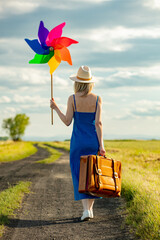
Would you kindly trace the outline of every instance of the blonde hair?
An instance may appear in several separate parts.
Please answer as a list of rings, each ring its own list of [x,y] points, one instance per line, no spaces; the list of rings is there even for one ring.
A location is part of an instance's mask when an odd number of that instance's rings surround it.
[[[95,83],[87,83],[75,82],[74,85],[74,91],[75,93],[79,92],[83,92],[85,93],[81,96],[85,96],[92,91],[94,84]]]

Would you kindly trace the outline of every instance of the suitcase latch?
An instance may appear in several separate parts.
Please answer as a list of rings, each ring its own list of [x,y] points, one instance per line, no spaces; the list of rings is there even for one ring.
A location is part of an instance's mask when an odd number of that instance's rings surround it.
[[[98,175],[102,175],[102,170],[100,169],[98,169]]]
[[[118,178],[118,173],[116,172],[114,172],[114,178]]]

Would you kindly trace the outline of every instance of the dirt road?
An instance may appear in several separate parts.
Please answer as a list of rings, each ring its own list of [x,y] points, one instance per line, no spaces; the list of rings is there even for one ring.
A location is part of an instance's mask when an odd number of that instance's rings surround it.
[[[0,167],[0,191],[8,187],[8,183],[12,184],[18,181],[32,181],[32,193],[25,197],[23,201],[22,208],[17,214],[17,218],[12,218],[1,240],[82,240],[98,240],[102,239],[113,240],[136,240],[135,236],[129,232],[129,227],[125,223],[125,203],[123,199],[97,199],[94,206],[94,219],[87,222],[80,222],[80,217],[82,213],[81,201],[74,201],[73,194],[73,189],[69,163],[69,154],[63,151],[63,155],[57,161],[52,164],[47,165],[41,164],[36,164],[35,161],[48,157],[49,155],[46,149],[38,147],[37,153],[23,160],[1,164]]]

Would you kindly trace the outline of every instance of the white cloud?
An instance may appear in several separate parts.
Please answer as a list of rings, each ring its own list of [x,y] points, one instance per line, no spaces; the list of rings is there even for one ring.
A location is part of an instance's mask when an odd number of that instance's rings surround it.
[[[11,97],[3,96],[0,98],[0,103],[10,104],[6,107],[1,108],[1,113],[3,113],[5,115],[10,112],[13,114],[15,114],[19,112],[40,112],[38,113],[46,112],[49,110],[50,106],[50,98],[48,97],[49,98],[42,97],[38,95],[31,96],[29,95],[23,95],[15,94]]]
[[[28,67],[24,68],[20,67],[15,67],[1,66],[0,68],[0,72],[1,86],[5,86],[6,88],[13,89],[20,89],[21,87],[32,86],[43,86],[50,83],[50,77],[48,73],[48,75],[43,71],[40,69],[36,69]],[[9,68],[9,72],[8,70]]]
[[[113,1],[111,0],[80,0],[82,1],[76,0],[68,0],[66,5],[66,0],[58,0],[53,2],[52,0],[26,0],[1,0],[0,5],[0,18],[4,18],[8,16],[10,14],[16,15],[28,13],[35,11],[36,9],[40,7],[44,8],[59,9],[64,9],[69,10],[77,8],[77,7],[82,8],[86,7],[86,4],[100,4],[107,1]]]
[[[137,87],[144,86],[154,87],[160,85],[160,64],[157,64],[149,66],[141,66],[123,67],[101,68],[92,68],[93,74],[96,78],[96,86],[99,88],[107,88],[115,83],[117,87],[126,86],[130,86],[134,87],[139,86]],[[28,91],[32,94],[38,95],[41,91],[44,92],[45,88],[48,93],[50,93],[50,75],[48,71],[43,69],[40,65],[39,68],[35,67],[27,66],[29,67],[10,67],[8,72],[8,66],[0,66],[0,77],[1,87],[0,85],[1,92],[5,92],[8,88],[11,94],[15,94],[15,90],[21,91],[26,93]],[[53,80],[53,87],[55,92],[55,86],[57,90],[59,89],[64,89],[68,91],[71,87],[72,83],[69,77],[70,73],[76,72],[69,68],[67,72],[66,68],[64,74],[63,68],[54,73]],[[109,85],[105,86],[106,81]],[[3,98],[3,102],[8,100],[4,99]]]
[[[156,63],[158,64],[147,66],[142,66],[122,67],[104,68],[100,67],[102,68],[97,67],[93,68],[93,70],[96,74],[94,75],[98,75],[100,73],[106,73],[107,75],[106,79],[109,80],[109,79],[111,80],[117,78],[117,79],[120,78],[129,79],[136,76],[141,77],[145,77],[149,78],[153,80],[154,79],[159,80],[160,78],[160,63]]]
[[[104,2],[105,2],[109,1],[107,2],[112,1],[114,0],[73,0],[70,2],[80,2],[78,3],[83,2],[87,3],[85,2],[97,4]]]
[[[8,14],[23,14],[31,12],[35,10],[39,5],[38,1],[26,0],[28,1],[22,0],[2,0],[0,3],[0,18],[7,17]]]
[[[56,75],[55,74],[54,81],[55,79],[54,83],[55,81],[55,86],[58,86],[63,88],[64,87],[70,86],[69,85],[69,80],[68,79],[64,79]]]
[[[47,64],[48,71],[41,68],[41,66],[38,67],[40,68],[34,67],[9,67],[9,72],[8,70],[8,66],[0,66],[0,73],[1,87],[5,86],[8,88],[17,88],[17,89],[21,87],[25,89],[28,86],[33,86],[38,87],[37,91],[38,90],[44,87],[45,85],[50,86],[50,80],[49,67]],[[66,79],[60,78],[60,77],[56,75],[53,77],[54,85],[59,86],[65,87],[68,86],[68,81],[67,83]]]
[[[116,119],[122,120],[129,119],[149,119],[153,119],[157,121],[160,120],[160,101],[153,101],[144,99],[142,100],[132,102],[134,103],[129,104],[129,107],[123,110],[123,114],[122,115],[120,114],[116,116]]]
[[[83,31],[78,30],[73,36],[75,38],[80,40],[81,39],[89,42],[92,51],[99,52],[113,52],[111,51],[120,52],[125,51],[133,47],[133,43],[126,42],[128,41],[126,40],[142,38],[145,39],[146,38],[152,39],[156,39],[160,38],[160,28],[153,27],[139,28],[129,28],[122,26],[116,26],[118,27],[110,28],[105,28],[103,27],[95,29],[83,29]]]
[[[13,37],[9,36],[8,38],[0,38],[0,51],[1,49],[2,53],[4,53],[6,59],[6,54],[9,54],[10,58],[13,54],[15,54],[19,53],[17,54],[22,55],[26,52],[24,51],[27,51],[29,47],[27,45],[23,38]],[[10,59],[9,57],[8,61],[8,63]],[[22,53],[22,48],[23,50],[23,54]],[[19,60],[18,58],[17,61]],[[34,54],[33,55],[34,57]]]
[[[3,118],[7,118],[12,117],[17,113],[20,112],[21,108],[17,107],[7,107],[1,111],[3,116]]]
[[[139,100],[141,101],[137,101],[135,105],[135,108],[132,108],[131,113],[134,117],[144,118],[155,119],[160,120],[160,101],[155,101],[143,100]]]
[[[1,97],[0,98],[0,103],[10,103],[11,101],[11,99],[7,96],[3,96]]]
[[[160,101],[153,101],[147,100],[143,99],[145,100],[140,100],[135,103],[137,104],[134,104],[134,108],[135,106],[137,111],[138,110],[140,112],[148,112],[149,109],[155,109],[159,111],[160,111]]]
[[[15,94],[13,97],[13,103],[16,103],[23,104],[23,103],[35,105],[41,105],[45,106],[49,104],[49,100],[48,98],[44,98],[38,95],[36,96],[31,96],[27,95],[29,96],[25,95],[26,96]]]
[[[33,113],[35,111],[41,113],[45,111],[47,112],[50,107],[50,97],[42,97],[39,95],[29,96],[31,95],[24,95],[14,94],[12,97],[4,96],[3,95],[0,99],[0,103],[3,103],[11,105],[12,106],[10,107],[3,108],[1,112],[5,113],[5,114],[9,112],[10,111],[14,113],[18,112],[19,111],[25,111],[30,112],[30,109]],[[65,111],[66,109],[66,104],[62,104],[59,97],[56,97],[56,102],[58,102],[58,105],[62,111]],[[11,107],[13,106],[14,104],[14,107]]]
[[[71,5],[78,4],[82,6],[80,7],[85,7],[84,4],[80,4],[83,3],[98,4],[100,4],[104,2],[110,2],[114,0],[68,0],[68,3],[73,4]]]
[[[143,5],[146,7],[156,10],[160,10],[160,1],[158,0],[143,0]]]
[[[121,97],[128,97],[131,96],[127,93],[125,93],[123,92],[124,93],[118,92],[109,92],[107,95],[107,96],[116,98]],[[107,104],[108,104],[108,103],[107,102]]]
[[[160,28],[138,28],[127,28],[123,26],[116,26],[118,27],[110,28],[106,28],[92,29],[89,31],[88,38],[97,42],[101,42],[105,39],[106,40],[109,38],[113,40],[114,39],[119,39],[124,40],[128,39],[141,38],[159,38],[160,36],[160,31],[159,33]]]

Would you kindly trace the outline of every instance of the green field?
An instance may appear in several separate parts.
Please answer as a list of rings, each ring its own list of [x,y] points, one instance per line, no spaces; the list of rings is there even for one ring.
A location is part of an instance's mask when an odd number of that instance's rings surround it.
[[[106,156],[122,161],[122,197],[126,198],[127,206],[127,223],[131,225],[135,229],[136,233],[141,239],[148,240],[160,240],[160,141],[153,140],[153,141],[120,140],[111,141],[104,141],[106,152]],[[69,140],[64,142],[50,142],[49,144],[57,148],[63,148],[69,151]]]
[[[29,142],[28,142],[19,141],[21,142],[7,141],[6,142],[0,141],[0,162],[6,162],[18,160],[22,159],[31,155],[32,154],[34,154],[37,150],[33,145],[33,144]]]
[[[160,141],[105,141],[105,145],[107,152],[107,154],[111,156],[116,159],[121,160],[122,164],[122,196],[126,198],[127,202],[127,209],[128,215],[127,222],[136,228],[137,235],[141,237],[141,239],[156,240],[160,239],[160,177]]]

